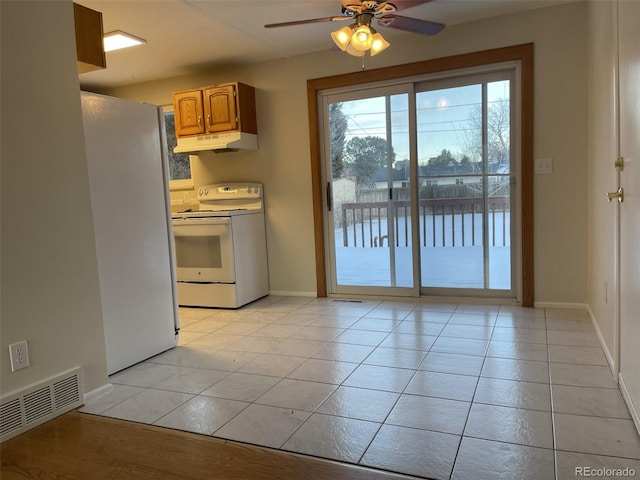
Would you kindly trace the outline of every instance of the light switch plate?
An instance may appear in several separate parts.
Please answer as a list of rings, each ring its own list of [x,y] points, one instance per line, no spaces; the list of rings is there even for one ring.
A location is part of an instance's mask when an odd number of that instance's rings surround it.
[[[551,174],[553,170],[553,158],[539,158],[535,160],[535,174]]]

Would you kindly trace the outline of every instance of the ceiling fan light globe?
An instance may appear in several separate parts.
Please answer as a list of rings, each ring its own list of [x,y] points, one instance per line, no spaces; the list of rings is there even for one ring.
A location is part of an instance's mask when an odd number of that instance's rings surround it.
[[[357,28],[351,39],[351,44],[356,50],[365,51],[370,49],[373,40],[373,36],[370,29],[367,25],[362,25]]]
[[[343,51],[346,51],[348,45],[351,40],[353,33],[352,26],[347,26],[331,33],[331,36],[336,45]]]
[[[358,50],[354,48],[352,44],[349,44],[345,51],[349,54],[353,56],[360,57],[364,56],[366,52],[362,50]]]
[[[385,40],[380,33],[376,33],[373,36],[372,43],[370,51],[371,57],[381,52],[390,46],[390,43]]]

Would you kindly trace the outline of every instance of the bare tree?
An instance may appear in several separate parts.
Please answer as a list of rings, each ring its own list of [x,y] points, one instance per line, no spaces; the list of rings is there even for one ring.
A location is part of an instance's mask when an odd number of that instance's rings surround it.
[[[508,157],[510,141],[510,103],[508,99],[500,99],[491,103],[488,108],[487,122],[488,132],[488,156],[489,160],[496,160],[501,163],[505,161]]]
[[[510,139],[510,105],[508,99],[500,99],[489,103],[487,110],[487,160],[502,163],[508,158]],[[483,129],[482,106],[479,104],[472,107],[468,122],[469,127],[463,131],[460,141],[461,149],[471,165],[480,172],[483,158],[483,146],[482,135]]]

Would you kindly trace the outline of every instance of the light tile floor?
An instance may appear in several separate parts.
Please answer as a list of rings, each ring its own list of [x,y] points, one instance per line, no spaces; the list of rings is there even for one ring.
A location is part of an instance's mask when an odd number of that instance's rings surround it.
[[[357,301],[270,296],[236,311],[186,308],[180,310],[182,328],[178,347],[109,377],[114,390],[83,407],[82,411],[182,430],[382,469],[424,478],[489,480],[504,479],[534,480],[583,478],[615,478],[615,468],[640,476],[640,438],[611,373],[586,311],[554,309],[527,309],[503,306],[379,301]]]

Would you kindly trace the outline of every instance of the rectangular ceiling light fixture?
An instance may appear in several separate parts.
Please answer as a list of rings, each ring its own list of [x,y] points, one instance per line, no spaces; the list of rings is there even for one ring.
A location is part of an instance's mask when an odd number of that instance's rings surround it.
[[[104,34],[104,51],[107,52],[119,49],[125,48],[148,43],[143,39],[119,30],[117,30]]]

